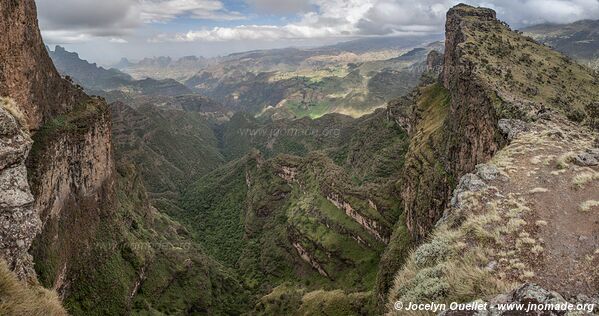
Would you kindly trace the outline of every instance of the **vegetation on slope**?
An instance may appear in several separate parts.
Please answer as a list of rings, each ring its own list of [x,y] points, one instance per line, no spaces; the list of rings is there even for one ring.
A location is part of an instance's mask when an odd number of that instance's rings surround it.
[[[328,315],[372,315],[376,313],[371,303],[371,297],[369,292],[347,293],[341,290],[334,290],[328,291],[322,290],[308,291],[304,288],[295,287],[286,283],[277,287],[270,293],[261,298],[250,315],[317,315],[321,316]]]
[[[144,185],[154,196],[159,195],[176,196],[186,185],[222,164],[224,159],[217,148],[217,140],[207,121],[199,113],[158,107],[148,104],[143,104],[135,109],[121,103],[113,103],[111,107],[113,122],[113,136],[117,161],[123,161],[135,163],[144,180]]]
[[[558,52],[537,43],[533,40],[510,30],[508,26],[496,20],[478,21],[475,16],[465,16],[462,31],[466,36],[464,42],[459,45],[465,59],[473,63],[476,76],[486,83],[488,89],[496,91],[500,100],[497,110],[503,117],[530,119],[540,112],[551,110],[567,115],[571,120],[580,122],[589,120],[590,109],[599,99],[598,79],[590,70]]]
[[[536,229],[524,218],[530,215],[529,208],[518,196],[525,193],[503,194],[494,186],[480,185],[477,177],[489,174],[466,175],[461,185],[473,187],[456,201],[451,200],[452,208],[444,213],[458,178],[468,172],[472,172],[477,164],[487,161],[506,141],[499,133],[498,119],[518,119],[543,125],[546,119],[560,121],[562,116],[576,122],[594,126],[596,119],[595,103],[598,98],[597,79],[588,69],[571,61],[566,57],[510,30],[508,26],[495,19],[493,10],[458,5],[448,13],[448,38],[443,79],[445,97],[431,98],[421,95],[420,100],[430,104],[444,104],[445,110],[424,112],[417,125],[407,157],[404,179],[411,184],[403,191],[406,204],[407,228],[421,237],[426,236],[436,227],[430,240],[413,252],[396,275],[388,302],[466,302],[488,295],[506,292],[514,283],[533,279],[535,274],[530,269],[538,259],[532,258],[542,251],[537,242],[531,237]],[[535,168],[526,174],[518,174],[518,181],[510,188],[541,178],[533,175],[541,168]],[[548,190],[541,187],[530,187],[526,194],[540,194]],[[550,150],[546,143],[533,141],[535,146],[543,146],[542,150]],[[558,129],[550,125],[545,133],[552,135]],[[405,253],[396,260],[405,261]],[[524,125],[523,121],[506,121]],[[533,168],[521,167],[517,170],[529,170]],[[507,127],[510,133],[518,128]],[[442,102],[429,102],[436,99]]]
[[[68,286],[69,293],[64,302],[69,313],[76,315],[95,315],[118,314],[124,312],[162,314],[167,315],[185,313],[218,315],[239,313],[247,308],[247,298],[233,273],[205,255],[203,251],[192,239],[184,227],[157,211],[150,205],[140,178],[131,165],[121,165],[118,169],[117,204],[113,214],[103,214],[104,219],[85,239],[91,243],[85,251],[71,261],[68,267],[59,266],[49,256],[37,256],[36,268],[41,282],[48,286],[46,277],[54,275],[56,269],[71,269],[78,272]],[[36,253],[41,253],[45,244],[39,242],[36,246]]]
[[[431,302],[466,302],[507,292],[521,282],[531,282],[565,295],[593,294],[598,281],[594,266],[597,261],[595,244],[575,236],[583,236],[597,227],[597,223],[591,223],[587,213],[579,211],[579,206],[597,193],[597,187],[578,186],[581,177],[596,174],[596,170],[578,167],[570,163],[575,155],[569,151],[583,152],[592,146],[596,133],[557,118],[552,121],[543,121],[536,123],[495,156],[487,165],[481,165],[474,174],[467,175],[462,186],[455,193],[448,216],[441,221],[429,240],[412,252],[396,277],[388,299],[389,305],[396,301],[420,303]],[[565,142],[569,143],[567,147],[560,146]],[[591,176],[587,181],[596,181]]]
[[[344,288],[363,287],[357,278],[373,279],[377,259],[375,254],[382,250],[379,241],[327,200],[327,196],[318,177],[327,178],[336,167],[319,166],[312,161],[328,163],[325,157],[312,156],[305,161],[301,158],[288,156],[265,161],[258,157],[244,158],[225,167],[198,181],[197,185],[185,194],[182,205],[185,213],[180,214],[198,233],[198,237],[212,255],[236,268],[242,273],[247,284],[251,286],[275,285],[282,281],[306,282],[311,279],[318,284],[344,284]],[[302,262],[292,244],[306,249],[322,269],[321,276],[311,267]],[[280,174],[292,169],[297,171],[297,184],[286,180]],[[363,244],[351,238],[358,238]]]

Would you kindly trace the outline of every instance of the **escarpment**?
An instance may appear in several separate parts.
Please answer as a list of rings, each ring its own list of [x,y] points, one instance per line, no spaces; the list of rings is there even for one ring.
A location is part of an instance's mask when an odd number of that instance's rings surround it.
[[[547,183],[556,183],[552,176],[583,171],[575,167],[565,171],[550,170],[556,165],[569,169],[567,151],[581,152],[584,147],[591,153],[597,114],[593,109],[599,97],[599,87],[593,73],[588,69],[512,30],[504,23],[496,19],[494,10],[458,5],[447,12],[446,45],[443,70],[437,82],[422,84],[413,96],[412,133],[401,184],[405,215],[405,226],[399,224],[394,236],[405,236],[405,229],[410,234],[411,242],[430,238],[408,256],[408,250],[396,253],[396,260],[402,265],[395,277],[387,302],[391,313],[395,312],[391,304],[396,300],[417,302],[462,301],[507,292],[520,282],[533,281],[562,293],[586,293],[586,287],[573,284],[571,276],[558,274],[579,273],[593,276],[584,281],[594,285],[595,273],[575,259],[565,266],[563,258],[581,258],[595,250],[567,250],[546,236],[558,236],[561,241],[584,225],[579,224],[558,235],[550,233],[564,228],[557,223],[584,218],[578,210],[588,198],[581,193],[564,193],[572,188],[566,184],[550,197],[542,197],[538,193],[551,191]],[[561,209],[571,208],[561,215],[557,210],[546,213],[557,205]],[[545,202],[563,195],[569,197],[550,203]],[[543,216],[552,216],[553,221],[543,220]],[[574,195],[582,201],[571,202]],[[545,246],[551,249],[545,257]],[[389,276],[383,270],[379,276]],[[564,214],[575,214],[559,219]]]
[[[0,1],[0,32],[3,36],[0,42],[0,96],[14,98],[16,106],[7,109],[13,114],[23,112],[23,119],[17,125],[11,116],[0,110],[0,183],[2,191],[0,198],[0,256],[19,277],[35,282],[35,277],[44,286],[57,291],[64,306],[71,315],[109,315],[126,314],[150,310],[170,314],[198,311],[209,314],[235,314],[242,310],[246,300],[239,282],[217,263],[205,255],[183,227],[155,209],[150,203],[146,189],[134,167],[125,158],[116,165],[113,153],[111,112],[103,99],[87,96],[77,87],[60,77],[48,57],[38,30],[34,0],[18,1]],[[37,306],[34,299],[19,306],[26,308]],[[18,129],[27,125],[32,131],[33,146],[27,130]],[[61,304],[54,299],[55,309],[62,311]],[[1,293],[9,297],[24,293]],[[175,303],[167,298],[182,298]]]
[[[114,168],[112,153],[110,117],[105,103],[101,100],[88,97],[78,88],[60,77],[47,54],[38,29],[34,0],[24,1],[3,1],[0,5],[0,32],[4,35],[0,45],[0,54],[2,61],[0,72],[0,95],[14,99],[33,133],[33,147],[28,156],[25,151],[21,158],[27,159],[28,179],[33,195],[27,201],[35,211],[35,216],[41,215],[41,224],[31,228],[28,237],[18,241],[25,252],[31,243],[31,239],[36,232],[40,231],[32,251],[38,270],[43,269],[40,280],[43,284],[52,286],[64,292],[74,271],[70,267],[72,262],[82,257],[86,246],[94,241],[89,236],[99,224],[102,215],[110,214],[114,209]],[[5,224],[10,227],[19,227],[19,217],[14,222]]]
[[[36,130],[43,124],[54,116],[68,112],[82,99],[86,98],[82,91],[73,86],[59,75],[47,53],[41,37],[36,16],[36,6],[34,1],[27,1],[7,0],[0,3],[0,31],[2,38],[0,45],[0,96],[9,96],[14,99],[26,116],[30,129]]]
[[[443,70],[436,87],[428,92],[444,90],[447,97],[446,104],[430,104],[431,95],[425,91],[415,98],[416,117],[410,124],[416,129],[412,136],[411,148],[407,154],[402,193],[406,215],[406,224],[413,238],[418,239],[425,237],[446,208],[451,193],[461,175],[474,170],[475,166],[490,159],[496,151],[507,143],[506,131],[501,129],[498,123],[500,119],[527,121],[534,121],[553,114],[566,116],[571,120],[590,125],[597,119],[593,106],[599,97],[596,81],[591,72],[560,54],[513,31],[504,23],[496,19],[494,10],[458,5],[447,12],[446,45]]]
[[[116,207],[114,181],[114,167],[111,138],[110,113],[105,103],[99,100],[91,100],[86,104],[78,105],[74,111],[54,118],[43,126],[34,136],[34,145],[28,161],[32,190],[36,198],[35,204],[40,213],[43,228],[31,251],[36,261],[42,282],[53,287],[64,295],[68,288],[72,273],[78,273],[73,267],[74,261],[94,255],[82,252],[89,246],[95,246],[95,233],[103,220],[113,220]]]
[[[464,173],[473,169],[475,165],[488,160],[503,142],[497,131],[497,116],[487,89],[473,72],[474,63],[463,58],[462,46],[467,36],[462,28],[469,18],[479,21],[495,21],[495,14],[492,10],[471,8],[466,6],[459,6],[450,10],[447,15],[446,36],[446,45],[443,68],[439,81],[434,89],[443,94],[445,99],[427,105],[419,122],[421,134],[414,138],[412,150],[408,152],[404,178],[405,184],[402,195],[406,212],[406,224],[413,237],[417,239],[425,237],[443,212],[457,179]],[[428,92],[418,99],[420,105],[427,102]]]

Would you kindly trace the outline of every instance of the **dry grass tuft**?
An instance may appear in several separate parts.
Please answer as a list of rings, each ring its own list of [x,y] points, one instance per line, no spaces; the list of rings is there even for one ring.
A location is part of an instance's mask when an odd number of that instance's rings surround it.
[[[8,269],[7,264],[2,261],[0,264],[0,315],[13,316],[21,315],[38,316],[58,316],[67,315],[58,298],[56,293],[40,287],[30,287],[20,282],[12,272]]]
[[[587,170],[576,175],[574,177],[572,180],[572,184],[577,188],[582,188],[587,184],[593,181],[598,180],[599,180],[599,173],[591,169],[587,169]]]
[[[13,99],[4,97],[0,97],[0,107],[1,107],[9,112],[18,122],[23,128],[27,130],[28,128],[28,124],[24,114],[23,113],[19,108]]]
[[[566,169],[569,167],[569,163],[573,160],[571,159],[577,154],[571,151],[562,155],[557,159],[556,164],[558,169]]]
[[[524,271],[521,276],[521,279],[526,280],[528,279],[532,279],[535,275],[536,274],[532,271]]]
[[[532,249],[531,247],[531,252],[536,255],[537,255],[541,254],[544,250],[544,248],[543,247],[539,245],[535,245]]]
[[[580,204],[580,211],[584,212],[588,212],[589,211],[593,208],[599,207],[599,201],[595,200],[589,200]]]
[[[545,193],[549,191],[549,190],[545,188],[544,188],[539,187],[535,188],[529,191],[529,193],[533,194],[538,193]]]

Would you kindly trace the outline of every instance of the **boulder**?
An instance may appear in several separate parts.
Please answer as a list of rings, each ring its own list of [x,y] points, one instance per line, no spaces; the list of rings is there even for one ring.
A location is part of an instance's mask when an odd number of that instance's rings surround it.
[[[520,133],[528,131],[528,127],[527,123],[521,120],[515,119],[500,119],[498,122],[499,129],[504,136],[510,141],[517,137]]]
[[[579,298],[575,301],[570,302],[565,299],[558,293],[547,290],[533,283],[527,283],[506,294],[501,294],[487,301],[482,301],[487,304],[486,310],[472,311],[455,311],[447,310],[439,314],[439,316],[497,316],[520,315],[557,316],[589,315],[593,312],[583,311],[565,311],[561,309],[567,304],[593,304],[595,300],[587,297]],[[507,306],[506,304],[522,304],[524,311],[504,310],[506,308],[499,308],[500,305]],[[545,310],[538,310],[540,306],[547,307],[554,307],[556,308]],[[595,306],[595,314],[597,311],[598,306]],[[537,310],[532,310],[536,307]]]
[[[592,149],[588,149],[584,152],[577,154],[574,159],[574,163],[579,166],[587,167],[590,166],[595,166],[599,165],[599,148],[590,148]]]

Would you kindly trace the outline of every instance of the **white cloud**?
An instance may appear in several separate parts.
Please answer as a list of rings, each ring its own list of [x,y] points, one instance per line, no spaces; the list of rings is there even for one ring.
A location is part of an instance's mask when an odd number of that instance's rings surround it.
[[[180,16],[189,16],[198,19],[221,20],[234,20],[244,18],[241,14],[234,12],[228,12],[221,1],[213,0],[140,0],[141,19],[145,22],[149,23],[154,22],[164,22],[172,20]]]
[[[233,27],[218,27],[210,29],[191,30],[185,33],[159,35],[151,40],[157,42],[163,41],[184,42],[199,41],[264,40],[367,36],[376,35],[429,34],[442,32],[447,10],[462,1],[474,5],[490,7],[498,11],[499,17],[514,25],[519,26],[545,22],[566,23],[582,19],[599,18],[599,0],[471,0],[467,1],[449,0],[300,0],[298,9],[299,21],[282,25],[241,25]],[[274,13],[278,10],[288,11],[294,8],[291,0],[245,0],[250,4],[256,6],[272,6]],[[304,12],[305,7],[318,8],[308,12]]]
[[[122,38],[112,38],[108,41],[111,43],[121,44],[125,44],[129,42],[128,41]]]
[[[119,37],[131,34],[145,23],[165,23],[182,16],[198,19],[215,20],[232,20],[244,18],[240,13],[227,11],[221,0],[82,0],[37,0],[40,23],[46,42],[54,44],[59,43],[69,43],[85,41],[98,37]]]
[[[47,44],[66,43],[79,43],[89,41],[92,37],[90,35],[78,32],[58,30],[50,30],[48,31],[42,31],[43,38]]]
[[[357,27],[360,18],[370,10],[374,4],[376,0],[311,0],[311,4],[318,7],[318,12],[308,12],[301,15],[301,21],[281,26],[273,25],[241,25],[234,27],[217,27],[210,29],[193,30],[186,33],[176,34],[161,34],[151,40],[156,42],[165,41],[181,42],[202,41],[258,40],[298,39],[313,38],[340,37],[354,36],[360,31]]]
[[[274,14],[296,14],[301,12],[305,12],[309,11],[310,7],[310,0],[246,0],[246,3],[252,7],[257,11],[261,13]]]

